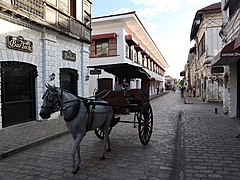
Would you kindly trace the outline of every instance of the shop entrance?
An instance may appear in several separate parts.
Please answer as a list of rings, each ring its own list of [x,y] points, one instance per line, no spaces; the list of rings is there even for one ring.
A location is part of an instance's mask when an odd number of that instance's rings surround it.
[[[72,69],[68,68],[61,68],[60,71],[60,87],[63,89],[68,90],[68,91],[76,96],[78,95],[77,86],[78,75],[77,70]]]
[[[110,90],[114,89],[113,88],[113,79],[109,78],[102,78],[98,79],[98,91],[100,92],[107,89]]]
[[[2,105],[2,114],[3,122],[2,126],[4,127],[24,122],[31,121],[36,119],[35,93],[35,79],[37,75],[37,70],[36,66],[30,64],[18,62],[11,62],[0,62],[1,68],[1,91],[2,97],[1,95]]]

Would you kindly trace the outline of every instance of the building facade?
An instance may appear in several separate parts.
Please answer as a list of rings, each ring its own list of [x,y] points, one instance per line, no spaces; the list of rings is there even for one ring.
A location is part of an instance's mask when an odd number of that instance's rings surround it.
[[[134,65],[143,67],[151,77],[150,94],[154,94],[157,93],[157,88],[161,89],[164,85],[164,74],[165,70],[168,66],[166,61],[143,25],[135,12],[130,12],[126,13],[110,15],[92,18],[92,43],[90,49],[90,54],[89,65],[100,65],[109,64],[126,63]],[[90,75],[89,85],[90,83],[89,90],[90,94],[94,94],[97,90],[101,90],[101,84],[108,83],[113,85],[116,81],[116,77],[101,71],[101,75]],[[140,87],[140,83],[138,79],[130,79],[129,81],[131,88],[136,88]]]
[[[215,55],[218,53],[221,47],[221,40],[218,34],[220,33],[222,22],[221,24],[222,19],[221,8],[221,3],[215,3],[201,9],[196,12],[193,22],[190,37],[190,41],[195,40],[195,47],[191,48],[189,53],[188,62],[188,77],[186,77],[188,85],[195,86],[196,90],[196,96],[201,97],[205,101],[222,101],[223,97],[223,67],[211,67],[210,64]]]
[[[221,48],[218,53],[214,58],[211,64],[214,68],[220,66],[224,69],[224,79],[223,108],[225,113],[230,117],[239,117],[240,115],[240,70],[239,72],[240,66],[239,60],[240,58],[240,1],[236,0],[222,0],[221,2],[222,16],[223,14],[222,28],[219,34],[221,38]]]
[[[91,41],[91,0],[78,1],[74,0],[48,0],[44,1],[34,0],[30,1],[18,0],[2,0],[0,3],[0,22],[1,26],[0,31],[0,67],[1,79],[0,92],[1,100],[0,104],[1,108],[0,115],[0,129],[5,127],[24,122],[36,120],[40,120],[39,112],[42,102],[42,97],[45,90],[45,84],[50,83],[68,90],[74,94],[79,95],[88,95],[88,85],[85,79],[87,73],[86,69],[89,56],[89,45]],[[56,117],[60,114],[56,113],[52,118]]]

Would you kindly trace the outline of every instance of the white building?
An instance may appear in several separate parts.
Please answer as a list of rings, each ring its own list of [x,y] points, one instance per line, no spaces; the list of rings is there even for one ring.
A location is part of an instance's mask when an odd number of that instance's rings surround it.
[[[222,21],[221,6],[221,2],[212,4],[197,11],[194,18],[193,22],[190,36],[190,40],[194,40],[196,45],[196,53],[192,53],[197,57],[195,58],[190,58],[194,60],[189,63],[189,83],[195,83],[190,85],[196,86],[196,96],[200,97],[206,101],[222,101],[223,85],[223,67],[211,67],[210,64],[212,60],[219,51],[221,47],[221,40],[219,36],[219,33],[221,29]],[[193,78],[195,82],[192,82]],[[195,71],[195,73],[191,72]]]
[[[129,12],[127,13],[110,15],[92,18],[92,42],[90,50],[90,56],[89,65],[99,65],[110,64],[125,63],[132,64],[138,66],[142,66],[147,72],[151,77],[150,94],[153,94],[157,92],[157,86],[160,90],[164,85],[164,75],[165,69],[169,66],[158,48],[150,36],[138,17],[135,12]],[[89,83],[89,90],[90,94],[94,94],[95,90],[101,90],[101,86],[105,83],[105,84],[109,83],[112,87],[116,80],[114,76],[103,72],[101,72],[101,75],[91,75]],[[129,82],[131,87],[139,86],[139,83],[137,79],[130,79]]]
[[[213,67],[218,66],[224,66],[225,69],[224,74],[224,89],[223,104],[223,108],[226,114],[230,117],[240,117],[240,70],[239,72],[240,66],[239,60],[240,58],[240,0],[222,0],[221,3],[222,14],[223,16],[222,28],[219,34],[222,39],[222,44],[221,48],[218,53],[214,58],[211,64]]]
[[[42,96],[45,91],[45,84],[50,82],[57,86],[67,89],[74,94],[83,96],[88,95],[88,86],[85,79],[87,74],[86,69],[89,57],[89,48],[91,37],[91,0],[48,0],[44,1],[34,0],[30,1],[14,0],[0,0],[0,22],[1,26],[0,31],[0,67],[1,79],[0,92],[1,100],[0,105],[1,109],[0,114],[0,129],[11,125],[34,120],[40,120],[39,112],[42,101]]]

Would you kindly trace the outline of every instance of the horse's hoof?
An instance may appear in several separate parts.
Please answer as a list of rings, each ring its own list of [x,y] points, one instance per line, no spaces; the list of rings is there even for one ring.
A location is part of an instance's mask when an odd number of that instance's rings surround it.
[[[79,165],[77,168],[72,170],[72,173],[75,174],[78,172],[79,168]]]
[[[110,152],[111,150],[111,148],[110,148],[106,150],[106,152]]]
[[[103,156],[99,159],[101,160],[105,160],[105,156]]]

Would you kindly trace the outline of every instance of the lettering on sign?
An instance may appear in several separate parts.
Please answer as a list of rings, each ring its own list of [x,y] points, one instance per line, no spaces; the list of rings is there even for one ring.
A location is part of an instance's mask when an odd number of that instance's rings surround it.
[[[67,51],[63,50],[62,53],[62,58],[66,60],[75,61],[76,61],[76,54],[74,53],[70,50]]]
[[[11,36],[7,36],[6,39],[6,43],[8,48],[17,50],[22,51],[29,52],[30,54],[33,50],[33,45],[32,41],[25,40],[22,36],[16,36],[18,37]]]
[[[224,67],[213,67],[212,66],[211,71],[212,74],[219,73],[224,73]]]
[[[240,53],[238,52],[233,52],[231,53],[224,53],[223,52],[222,57],[240,57]]]
[[[95,70],[90,70],[90,75],[97,75],[101,74],[101,70],[97,69],[93,69]]]

